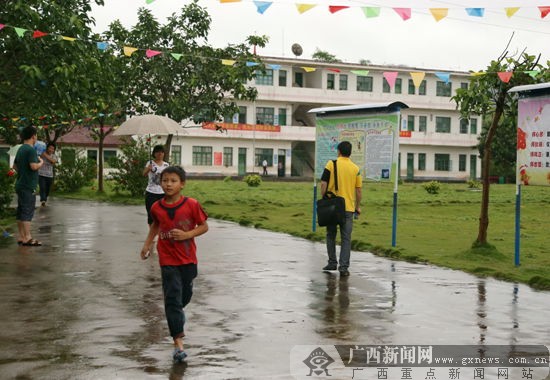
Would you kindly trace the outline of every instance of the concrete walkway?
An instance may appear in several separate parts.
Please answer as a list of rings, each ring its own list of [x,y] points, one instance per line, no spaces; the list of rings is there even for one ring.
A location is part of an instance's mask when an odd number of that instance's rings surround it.
[[[164,317],[160,273],[156,256],[146,261],[139,260],[139,251],[147,231],[145,211],[143,207],[54,199],[48,207],[38,209],[33,224],[34,237],[44,242],[43,247],[17,247],[14,239],[1,241],[0,250],[0,379],[156,379],[205,378],[290,379],[297,376],[291,365],[298,360],[292,356],[298,346],[355,345],[487,345],[550,344],[550,293],[533,291],[527,286],[476,277],[456,271],[383,259],[366,253],[352,252],[351,277],[342,279],[335,273],[324,273],[320,269],[326,262],[324,245],[282,234],[242,227],[232,223],[210,220],[210,231],[198,239],[199,272],[192,301],[187,308],[186,345],[189,356],[187,364],[174,365],[171,360],[171,342]],[[332,378],[353,378],[349,368],[334,368]]]

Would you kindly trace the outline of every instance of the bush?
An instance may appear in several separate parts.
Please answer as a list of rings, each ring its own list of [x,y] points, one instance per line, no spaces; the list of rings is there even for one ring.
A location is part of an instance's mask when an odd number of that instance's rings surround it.
[[[230,176],[226,176],[223,181],[226,182],[226,183],[231,181],[232,179],[232,177]]]
[[[259,187],[262,182],[262,180],[260,176],[256,174],[252,175],[250,175],[246,176],[243,180],[251,187]]]
[[[97,167],[95,161],[80,157],[77,153],[74,159],[67,159],[63,161],[63,157],[60,165],[56,166],[55,188],[62,192],[74,192],[80,190],[83,186],[88,186],[92,184],[97,175]]]
[[[6,215],[10,205],[14,197],[14,191],[15,193],[14,185],[16,177],[14,170],[10,169],[7,163],[0,161],[0,216]]]
[[[118,193],[122,191],[128,191],[134,197],[142,196],[147,186],[148,178],[143,175],[143,170],[146,165],[147,161],[151,159],[150,154],[150,147],[146,144],[144,139],[138,137],[137,141],[132,139],[125,144],[121,146],[122,156],[113,157],[109,161],[111,168],[118,169],[111,174],[114,185],[112,189]]]
[[[476,180],[470,180],[466,182],[469,189],[479,189],[481,186],[481,182]]]
[[[437,181],[432,181],[425,183],[422,185],[425,190],[430,194],[438,194],[440,191],[441,186],[439,182]]]

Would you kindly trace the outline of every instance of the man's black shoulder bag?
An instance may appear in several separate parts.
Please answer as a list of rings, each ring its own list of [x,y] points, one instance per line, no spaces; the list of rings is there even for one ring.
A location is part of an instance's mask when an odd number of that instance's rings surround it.
[[[327,190],[322,199],[317,200],[317,220],[320,227],[331,225],[343,224],[345,217],[345,198],[337,196],[333,193]],[[335,190],[338,191],[338,186],[337,167],[336,160],[333,160]]]

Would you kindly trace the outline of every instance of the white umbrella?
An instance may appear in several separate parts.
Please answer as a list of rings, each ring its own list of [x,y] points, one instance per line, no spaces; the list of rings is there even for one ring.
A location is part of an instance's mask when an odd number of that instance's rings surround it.
[[[113,133],[113,135],[176,135],[182,131],[182,126],[175,121],[167,117],[151,114],[148,115],[134,116],[122,123]]]

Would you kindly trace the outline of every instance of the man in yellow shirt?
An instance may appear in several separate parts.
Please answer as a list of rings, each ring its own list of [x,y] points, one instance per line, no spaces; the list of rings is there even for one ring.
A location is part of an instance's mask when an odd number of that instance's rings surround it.
[[[337,147],[338,157],[336,161],[337,171],[338,191],[336,191],[334,179],[334,164],[332,160],[327,162],[321,178],[321,196],[324,196],[327,191],[331,191],[336,195],[345,198],[346,217],[343,223],[339,224],[341,237],[340,262],[339,267],[336,255],[336,241],[337,225],[327,225],[326,242],[328,257],[328,263],[323,269],[324,271],[339,270],[341,276],[349,276],[351,241],[354,214],[359,215],[361,211],[360,206],[362,194],[362,179],[359,167],[351,161],[350,157],[352,149],[351,143],[347,141],[341,141]]]

